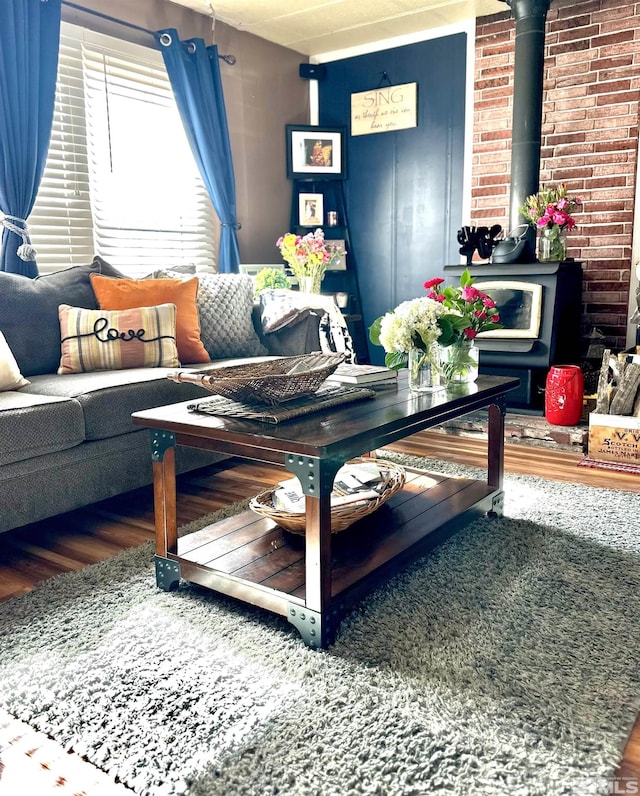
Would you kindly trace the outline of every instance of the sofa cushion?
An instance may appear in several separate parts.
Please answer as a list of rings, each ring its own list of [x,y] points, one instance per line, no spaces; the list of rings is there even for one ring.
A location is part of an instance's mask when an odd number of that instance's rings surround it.
[[[201,321],[202,339],[211,359],[230,357],[249,357],[263,355],[267,353],[258,336],[254,327],[252,318],[253,306],[253,283],[249,275],[241,274],[201,274],[197,301]]]
[[[10,349],[2,332],[0,332],[0,392],[10,390],[15,390],[27,385],[29,382],[22,376],[14,356]]]
[[[261,342],[253,323],[253,282],[250,276],[245,274],[221,274],[199,272],[198,276],[199,284],[197,296],[197,304],[200,322],[202,341],[211,359],[217,359],[231,357],[248,357],[266,355],[267,351]],[[166,277],[183,275],[173,271],[159,271],[154,276]]]
[[[23,375],[27,377],[38,374],[55,373],[59,365],[61,345],[58,306],[64,303],[79,307],[98,309],[98,305],[89,278],[90,274],[107,274],[113,277],[122,276],[119,272],[99,257],[95,257],[91,265],[73,267],[65,270],[31,279],[20,275],[0,271],[0,327]]]
[[[154,307],[145,307],[123,310],[91,310],[74,307],[63,304],[59,309],[62,344],[59,374],[142,367],[176,367],[180,365],[176,344],[176,304],[165,304]]]
[[[96,440],[120,435],[139,428],[132,423],[131,416],[133,412],[172,403],[206,397],[210,393],[195,384],[178,384],[165,377],[171,368],[139,368],[132,369],[58,375],[45,375],[33,377],[30,385],[21,390],[21,394],[27,391],[32,394],[66,397],[76,399],[82,408],[84,414],[85,436],[87,440]]]
[[[178,354],[181,363],[198,363],[211,361],[200,337],[200,326],[196,301],[198,286],[198,278],[178,279],[114,279],[99,275],[92,275],[91,282],[101,309],[118,310],[152,306],[168,303],[174,303],[177,309],[176,320],[176,331]]]
[[[78,401],[69,398],[53,397],[21,392],[7,392],[0,394],[0,465],[24,461],[36,456],[66,450],[82,443],[85,437],[85,428],[82,408]]]

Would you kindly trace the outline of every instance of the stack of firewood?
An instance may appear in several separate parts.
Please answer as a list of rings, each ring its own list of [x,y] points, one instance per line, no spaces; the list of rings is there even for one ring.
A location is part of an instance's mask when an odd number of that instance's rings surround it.
[[[622,415],[640,417],[640,345],[635,351],[612,354],[611,349],[605,349],[599,376],[595,412],[599,414]]]

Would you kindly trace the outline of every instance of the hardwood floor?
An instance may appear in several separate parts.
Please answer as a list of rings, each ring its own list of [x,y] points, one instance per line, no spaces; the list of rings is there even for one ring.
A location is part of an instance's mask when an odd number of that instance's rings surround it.
[[[505,471],[533,475],[556,480],[633,492],[640,492],[640,473],[631,473],[577,466],[584,456],[579,452],[572,452],[539,446],[519,443],[505,445]],[[472,437],[452,435],[437,431],[427,431],[416,434],[388,448],[399,452],[482,467],[486,466],[486,441]]]
[[[154,537],[152,488],[148,487],[63,515],[0,535],[0,601],[31,591],[38,582],[67,571],[76,570],[113,555],[123,548],[135,546]],[[178,521],[181,525],[240,499],[254,495],[280,478],[283,470],[271,465],[233,459],[178,477]],[[524,445],[507,445],[505,449],[505,470],[594,486],[636,492],[640,491],[640,475],[579,467],[580,454]],[[389,447],[394,451],[484,467],[486,463],[485,445],[482,440],[430,431],[420,433]],[[24,733],[17,732],[11,718],[0,712],[0,775],[6,782],[9,769],[12,776],[21,775],[23,783],[29,772],[44,767],[33,754],[34,742],[27,744],[31,752],[7,755],[8,744],[3,744],[2,729],[8,726],[18,740],[29,737],[29,729],[24,727]],[[632,732],[614,783],[608,792],[623,793],[640,792],[640,716]],[[66,789],[54,777],[50,791],[42,782],[36,791],[43,796],[48,793],[122,794],[126,792],[120,785],[109,790],[109,784],[85,774],[84,785],[78,785],[79,760],[63,753],[56,765],[74,770],[76,781],[73,789]],[[48,741],[44,739],[42,748],[47,748]]]
[[[30,591],[36,583],[66,571],[76,570],[111,556],[123,548],[136,546],[154,538],[153,494],[150,486],[50,519],[0,534],[0,601]],[[271,485],[282,474],[282,470],[272,465],[262,465],[236,459],[226,461],[223,466],[211,466],[178,478],[178,524],[182,525],[245,497],[249,497]]]

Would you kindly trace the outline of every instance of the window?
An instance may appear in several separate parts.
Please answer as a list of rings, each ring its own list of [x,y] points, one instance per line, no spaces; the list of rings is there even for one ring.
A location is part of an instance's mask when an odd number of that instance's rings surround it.
[[[39,193],[28,223],[41,273],[90,262],[95,252],[130,276],[143,276],[159,268],[193,265],[200,270],[214,267],[215,214],[193,158],[177,110],[160,52],[62,23],[56,102],[50,148]]]

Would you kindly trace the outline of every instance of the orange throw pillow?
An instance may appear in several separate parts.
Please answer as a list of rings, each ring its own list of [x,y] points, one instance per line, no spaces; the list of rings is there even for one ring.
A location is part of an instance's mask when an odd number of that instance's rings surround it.
[[[109,310],[123,310],[172,303],[176,305],[176,339],[179,358],[182,364],[209,362],[210,358],[201,340],[199,320],[196,299],[198,288],[198,278],[194,277],[186,280],[165,278],[140,280],[115,278],[92,274],[91,281],[100,309]]]

